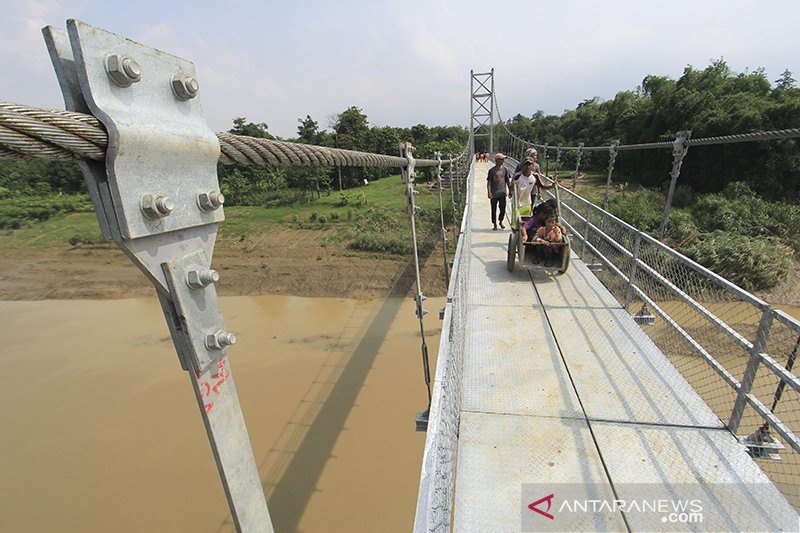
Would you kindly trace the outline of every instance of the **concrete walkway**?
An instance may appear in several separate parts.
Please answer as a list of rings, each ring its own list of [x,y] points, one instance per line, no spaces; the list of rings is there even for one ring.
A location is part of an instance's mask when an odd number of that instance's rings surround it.
[[[507,271],[506,263],[509,229],[492,231],[485,179],[491,163],[477,163],[472,201],[471,248],[465,252],[469,262],[468,303],[462,403],[455,496],[454,531],[571,531],[706,530],[719,524],[727,530],[798,530],[797,514],[731,434],[635,322],[578,258],[573,258],[569,271],[561,276],[553,269]],[[557,507],[572,492],[621,500],[641,498],[666,490],[673,498],[702,499],[701,523],[665,523],[668,515],[607,509],[592,513],[563,513]],[[527,507],[552,493],[556,496],[535,506],[546,514]]]

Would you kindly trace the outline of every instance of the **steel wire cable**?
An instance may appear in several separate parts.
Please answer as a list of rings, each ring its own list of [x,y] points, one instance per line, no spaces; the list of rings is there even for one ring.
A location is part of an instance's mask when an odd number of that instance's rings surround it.
[[[89,159],[103,160],[108,143],[108,136],[102,124],[94,116],[67,111],[43,109],[0,101],[0,159],[36,157],[57,160]],[[220,163],[227,165],[236,164],[266,166],[271,165],[397,167],[404,167],[409,162],[403,157],[269,139],[257,138],[217,132],[221,148]],[[687,147],[800,138],[800,127],[782,130],[764,131],[691,139],[686,142]],[[514,135],[504,123],[495,94],[494,103],[500,125],[510,138],[526,145],[541,148],[559,148],[563,150],[579,150],[578,146],[553,146],[534,143]],[[669,140],[647,143],[619,145],[617,150],[671,149],[674,143]],[[416,159],[415,164],[419,168],[437,166],[440,161],[431,159]],[[610,146],[584,146],[582,151],[606,151]],[[469,149],[468,145],[452,162],[465,157]],[[446,164],[452,160],[441,160]]]
[[[796,138],[800,137],[800,128],[764,131],[691,139],[685,142],[687,146],[696,146],[726,144]],[[519,138],[508,129],[502,118],[497,100],[496,87],[493,99],[499,122],[508,135],[524,143],[540,148],[559,148],[563,150],[578,150],[579,146],[552,146],[539,144]],[[672,148],[674,143],[670,141],[657,141],[656,142],[622,145],[618,145],[618,150],[623,151],[634,150]],[[601,151],[608,150],[610,145],[602,146],[583,146],[582,151]]]
[[[93,116],[74,112],[36,108],[12,103],[0,102],[0,159],[17,158],[27,159],[35,157],[54,160],[73,160],[78,159],[103,160],[108,146],[108,135],[102,123]],[[377,167],[406,167],[409,161],[402,157],[284,141],[243,136],[226,133],[217,133],[221,150],[219,162],[225,165],[236,164],[266,166],[294,165],[307,166],[354,166]],[[440,164],[437,159],[416,159],[415,167],[431,167]],[[458,157],[441,162],[448,163],[465,157],[468,150],[467,146]]]

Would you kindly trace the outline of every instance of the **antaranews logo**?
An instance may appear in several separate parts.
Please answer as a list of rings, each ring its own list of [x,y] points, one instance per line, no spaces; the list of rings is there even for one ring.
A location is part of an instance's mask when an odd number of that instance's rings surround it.
[[[552,501],[554,497],[554,492],[528,505],[529,509],[551,520],[554,520],[554,516],[549,513],[552,505]],[[545,502],[547,502],[547,507],[545,511],[537,507]]]
[[[558,483],[522,484],[519,498],[520,530],[526,532],[616,531],[620,530],[682,532],[702,530],[715,531],[741,530],[746,531],[797,531],[798,514],[773,485],[766,483],[703,483],[616,483],[613,488],[607,483]]]

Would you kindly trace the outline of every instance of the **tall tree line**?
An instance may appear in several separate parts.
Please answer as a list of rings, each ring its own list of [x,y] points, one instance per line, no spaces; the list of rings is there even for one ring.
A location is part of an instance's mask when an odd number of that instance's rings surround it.
[[[587,146],[609,145],[618,138],[622,145],[674,140],[677,131],[690,129],[694,138],[796,128],[800,127],[800,91],[788,69],[772,84],[762,69],[735,74],[721,58],[700,71],[688,65],[678,80],[649,74],[636,89],[618,92],[613,100],[588,99],[559,116],[547,115],[540,111],[529,117],[517,115],[505,124],[518,137],[542,144],[575,146],[582,141]],[[680,181],[698,192],[718,192],[732,181],[745,181],[764,198],[796,201],[800,195],[800,150],[796,139],[691,147],[683,163]],[[672,157],[669,150],[622,151],[615,162],[615,174],[625,179],[647,185],[659,185],[668,178]],[[606,152],[586,152],[581,167],[598,170],[607,168],[608,156]],[[575,155],[566,154],[568,164]]]

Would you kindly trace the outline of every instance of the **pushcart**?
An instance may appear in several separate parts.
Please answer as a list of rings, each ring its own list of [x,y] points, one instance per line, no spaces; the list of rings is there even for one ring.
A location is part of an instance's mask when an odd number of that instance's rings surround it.
[[[508,242],[507,259],[507,268],[509,272],[513,272],[518,261],[520,268],[525,270],[538,269],[544,270],[557,269],[557,274],[562,274],[569,269],[571,251],[569,235],[564,235],[563,243],[559,243],[557,256],[550,261],[550,267],[546,262],[538,260],[535,248],[544,245],[531,242],[522,242],[522,225],[532,216],[536,216],[534,207],[530,216],[520,216],[518,206],[518,186],[514,183],[512,191],[511,219],[510,223],[511,231]],[[560,223],[561,205],[560,201],[559,186],[555,186],[555,192],[557,211],[557,219]]]

